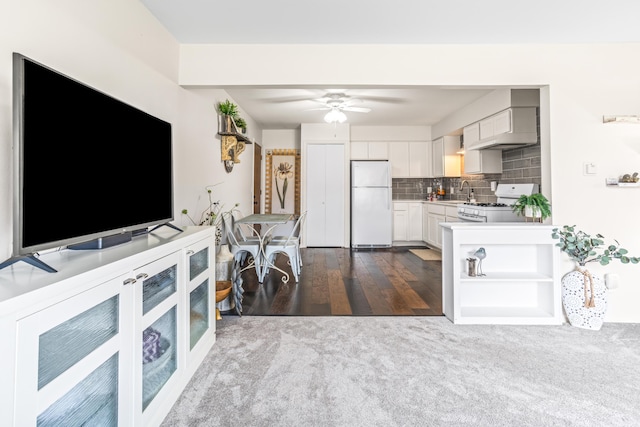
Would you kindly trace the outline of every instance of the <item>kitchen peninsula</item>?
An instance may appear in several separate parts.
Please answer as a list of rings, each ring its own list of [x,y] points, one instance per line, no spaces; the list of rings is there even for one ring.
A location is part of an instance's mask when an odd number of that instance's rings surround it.
[[[493,223],[447,222],[441,224],[443,236],[442,256],[443,284],[443,312],[448,319],[457,324],[509,324],[558,325],[563,323],[560,289],[559,264],[559,250],[551,236],[554,226],[535,223]],[[486,255],[483,259],[474,254],[483,247]],[[469,269],[469,263],[476,264],[475,268]],[[476,268],[481,261],[481,269]]]

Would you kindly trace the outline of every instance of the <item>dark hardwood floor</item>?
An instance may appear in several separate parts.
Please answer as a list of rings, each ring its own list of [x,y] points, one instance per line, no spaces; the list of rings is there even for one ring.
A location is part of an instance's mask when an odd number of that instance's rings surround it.
[[[296,284],[293,278],[286,285],[281,281],[282,273],[272,270],[262,285],[258,284],[254,270],[243,271],[244,284],[243,315],[358,316],[400,316],[405,315],[442,316],[441,261],[424,261],[404,248],[394,248],[386,250],[353,250],[341,248],[302,248],[303,265],[300,280]],[[291,272],[286,255],[279,255],[276,265],[286,271]]]

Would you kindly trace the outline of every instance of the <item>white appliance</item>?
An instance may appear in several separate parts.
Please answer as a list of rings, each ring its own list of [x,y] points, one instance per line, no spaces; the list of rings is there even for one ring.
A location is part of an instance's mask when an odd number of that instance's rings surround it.
[[[458,218],[463,221],[478,222],[521,222],[525,220],[525,217],[519,216],[512,211],[512,206],[522,194],[530,195],[538,192],[538,184],[498,184],[495,193],[497,197],[497,203],[466,203],[457,205],[458,213]]]
[[[392,202],[391,169],[389,161],[351,161],[351,246],[355,248],[371,247],[390,247],[392,243]]]

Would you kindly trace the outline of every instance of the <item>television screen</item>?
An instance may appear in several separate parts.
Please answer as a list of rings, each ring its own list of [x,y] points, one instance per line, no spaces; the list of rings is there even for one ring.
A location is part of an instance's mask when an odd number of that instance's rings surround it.
[[[14,53],[14,145],[18,149],[15,217],[14,256],[141,229],[173,220],[172,165],[172,130],[170,124],[21,55]]]

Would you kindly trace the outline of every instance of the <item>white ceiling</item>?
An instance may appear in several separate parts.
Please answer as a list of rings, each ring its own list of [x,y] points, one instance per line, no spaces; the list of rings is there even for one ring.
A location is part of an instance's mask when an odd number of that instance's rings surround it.
[[[209,0],[140,0],[180,43],[236,44],[451,44],[556,43],[613,43],[640,42],[640,26],[636,23],[640,12],[640,0],[529,0],[397,0],[390,2],[363,0],[329,0],[317,1],[283,0],[235,0],[228,2]],[[496,88],[381,87],[224,88],[243,110],[266,129],[297,128],[300,123],[321,122],[326,111],[304,111],[319,106],[311,100],[332,92],[341,92],[363,101],[359,106],[370,108],[370,113],[347,113],[349,124],[357,125],[430,125]]]

